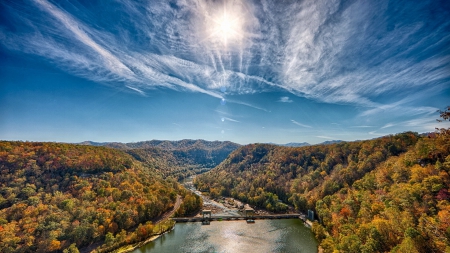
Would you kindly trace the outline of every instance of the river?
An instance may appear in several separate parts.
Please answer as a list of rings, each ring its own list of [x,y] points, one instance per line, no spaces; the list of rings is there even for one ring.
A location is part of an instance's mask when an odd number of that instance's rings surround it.
[[[255,252],[262,253],[269,252],[292,253],[296,252],[309,253],[316,253],[318,245],[316,240],[310,229],[304,226],[302,220],[298,219],[282,219],[280,220],[256,220],[255,223],[248,223],[242,220],[238,221],[213,221],[208,225],[204,225],[200,222],[177,223],[172,231],[163,235],[155,240],[132,252],[135,253],[171,253],[184,252],[188,253],[219,252],[227,253],[238,252],[243,252],[250,253]],[[220,211],[215,215],[227,215],[231,216],[238,215],[237,209],[232,208],[228,208],[219,203],[204,196],[193,187],[192,182],[192,178],[184,181],[185,187],[200,195],[203,199],[204,203],[208,208],[215,207]]]
[[[312,253],[317,252],[317,243],[312,233],[309,228],[305,227],[300,219],[290,219],[286,220],[256,220],[254,224],[249,224],[244,221],[213,221],[208,225],[203,225],[199,222],[183,223],[177,223],[174,230],[169,233],[163,235],[154,241],[132,252],[137,253],[167,253],[184,252],[188,253],[219,252],[229,253],[234,252],[256,252],[260,253],[269,252],[277,252],[284,253],[297,252]]]

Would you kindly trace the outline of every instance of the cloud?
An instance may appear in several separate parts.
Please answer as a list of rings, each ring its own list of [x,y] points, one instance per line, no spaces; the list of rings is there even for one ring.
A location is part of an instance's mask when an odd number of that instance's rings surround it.
[[[210,32],[217,14],[222,12],[224,3],[202,0],[193,2],[157,0],[150,2],[118,0],[103,9],[104,14],[99,20],[96,9],[76,2],[70,5],[54,4],[44,0],[34,0],[32,4],[17,5],[10,1],[2,3],[2,15],[10,19],[10,23],[0,27],[1,44],[7,48],[41,56],[68,72],[121,89],[128,86],[147,94],[153,88],[167,88],[180,91],[197,92],[219,98],[229,95],[258,93],[269,91],[281,91],[327,103],[354,104],[368,108],[360,116],[368,116],[403,106],[412,113],[422,114],[431,109],[426,106],[412,107],[404,99],[421,96],[428,90],[444,90],[449,85],[450,75],[450,56],[445,48],[450,42],[450,36],[445,32],[450,23],[438,2],[401,3],[403,12],[397,13],[388,0],[368,2],[354,1],[288,1],[234,2],[225,6],[239,22],[239,35],[235,40],[229,39],[225,45]],[[293,102],[289,97],[281,97],[279,102]],[[431,8],[439,13],[427,12]],[[389,100],[381,99],[388,96]]]
[[[21,35],[2,32],[2,37],[10,37],[3,44],[12,49],[21,50],[48,58],[61,67],[73,73],[95,81],[118,85],[125,83],[132,83],[123,86],[136,91],[141,94],[145,94],[146,89],[156,86],[202,93],[219,98],[224,97],[216,92],[191,83],[193,79],[188,76],[175,76],[172,72],[176,69],[180,70],[179,73],[185,73],[191,69],[195,69],[195,72],[202,72],[206,73],[205,68],[185,60],[168,56],[139,51],[134,51],[124,47],[123,38],[117,37],[106,30],[96,30],[80,21],[70,13],[44,0],[35,0],[34,3],[44,12],[51,15],[43,17],[46,21],[36,22],[32,16],[25,17],[19,16],[25,20],[35,32],[28,35]],[[74,13],[78,14],[84,10],[75,8]],[[20,15],[23,10],[17,9],[15,15]],[[142,55],[148,57],[143,59]],[[12,6],[13,11],[15,6]]]
[[[324,136],[317,136],[315,137],[326,139],[334,139],[332,137]]]
[[[144,96],[146,96],[146,93],[141,90],[137,88],[126,85],[126,87],[134,91],[135,91]]]
[[[371,131],[367,133],[370,135],[381,136],[385,136],[390,134],[388,133],[377,133],[377,131]]]
[[[304,124],[298,122],[294,120],[291,120],[292,123],[302,127],[309,128],[311,128],[311,126]]]
[[[287,103],[291,103],[294,101],[288,98],[290,97],[284,96],[286,97],[279,97],[281,98],[277,101],[280,102]]]
[[[223,117],[225,120],[235,122],[240,122],[240,121],[230,118],[226,117]]]
[[[272,111],[263,108],[261,107],[256,106],[252,104],[236,100],[232,100],[228,99],[225,101],[232,103],[243,105],[259,110],[266,111],[264,112],[269,112],[269,113]]]
[[[397,124],[390,123],[385,124],[383,127],[379,128],[382,129],[383,129],[392,127],[396,125]]]

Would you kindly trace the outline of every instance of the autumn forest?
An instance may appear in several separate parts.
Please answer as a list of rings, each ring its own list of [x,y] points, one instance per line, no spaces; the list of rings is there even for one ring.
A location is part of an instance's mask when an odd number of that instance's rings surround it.
[[[286,212],[290,206],[299,212],[314,211],[316,217],[312,230],[324,252],[450,252],[450,134],[448,129],[440,129],[433,133],[422,134],[407,132],[369,140],[300,147],[289,147],[266,144],[251,144],[243,146],[228,142],[213,142],[185,140],[178,142],[143,142],[139,144],[95,143],[74,144],[4,141],[0,142],[0,252],[77,252],[89,249],[95,252],[108,252],[121,246],[141,241],[161,231],[161,226],[170,227],[174,224],[155,225],[159,218],[173,209],[177,199],[183,201],[175,215],[182,216],[194,214],[203,206],[201,198],[184,188],[178,181],[190,175],[199,174],[194,183],[198,189],[213,198],[228,196],[257,207],[276,213]]]

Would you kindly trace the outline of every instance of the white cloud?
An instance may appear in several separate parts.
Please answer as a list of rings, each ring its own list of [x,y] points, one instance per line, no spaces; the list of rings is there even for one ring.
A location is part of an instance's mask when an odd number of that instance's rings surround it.
[[[240,122],[240,121],[230,118],[226,117],[223,117],[225,120],[235,122]]]
[[[292,123],[302,127],[309,128],[311,128],[311,126],[304,124],[298,122],[294,120],[291,120]]]
[[[316,137],[324,139],[334,139],[334,138],[327,136],[316,136]]]
[[[289,98],[290,97],[285,96],[283,97],[279,97],[281,98],[277,101],[280,102],[287,103],[291,103],[294,101]]]
[[[126,87],[134,91],[135,91],[144,96],[146,96],[146,93],[141,90],[137,88],[126,85]]]
[[[227,99],[226,101],[232,103],[243,105],[256,109],[261,110],[267,112],[271,112],[271,111],[258,106],[256,106],[252,104],[240,101],[235,100],[231,100]]]
[[[383,129],[392,127],[396,125],[397,124],[390,123],[385,124],[383,127],[379,128],[382,129]]]

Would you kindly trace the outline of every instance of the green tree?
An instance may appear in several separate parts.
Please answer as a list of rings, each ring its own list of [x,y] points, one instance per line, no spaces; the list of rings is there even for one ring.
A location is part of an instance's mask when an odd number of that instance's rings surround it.
[[[79,251],[75,243],[72,244],[67,248],[63,250],[63,253],[79,253]]]

